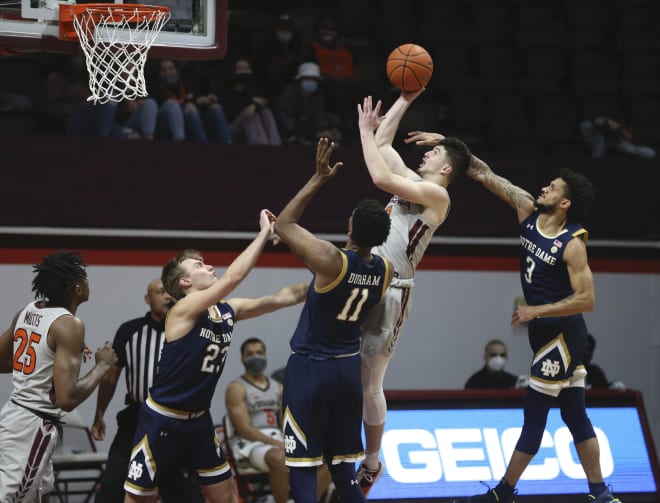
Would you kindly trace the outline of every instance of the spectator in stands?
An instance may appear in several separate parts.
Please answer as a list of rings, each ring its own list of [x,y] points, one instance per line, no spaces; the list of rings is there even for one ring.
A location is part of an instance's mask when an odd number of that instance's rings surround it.
[[[234,141],[250,144],[275,145],[281,145],[282,142],[274,115],[270,107],[270,102],[259,89],[249,59],[240,56],[234,63],[232,76],[228,86],[220,93],[225,103],[225,111],[230,124],[230,132]]]
[[[639,145],[632,143],[633,138],[633,134],[631,129],[620,122],[610,118],[604,117],[597,117],[593,119],[581,122],[580,129],[583,138],[589,150],[591,156],[595,158],[600,158],[610,153],[628,155],[646,159],[651,159],[655,157],[656,153],[652,147]]]
[[[355,71],[353,54],[351,50],[340,42],[339,26],[336,20],[329,16],[321,16],[316,23],[315,36],[312,45],[314,56],[319,66],[323,79],[321,87],[326,97],[328,110],[337,115],[340,127],[345,137],[349,135],[353,139],[358,139],[355,117],[355,103],[360,102],[363,97],[369,94],[368,89],[361,85],[355,77]]]
[[[158,104],[157,134],[163,134],[175,140],[191,139],[195,141],[206,142],[210,139],[225,144],[232,142],[228,124],[223,110],[216,95],[212,94],[197,96],[185,86],[177,64],[172,60],[165,59],[160,62],[158,69],[158,78],[155,88],[154,97]],[[207,136],[207,127],[209,132]]]
[[[608,388],[620,390],[625,390],[626,388],[625,384],[620,381],[612,382],[608,380],[605,373],[600,366],[592,363],[592,361],[596,345],[595,337],[591,334],[588,334],[584,353],[582,358],[582,362],[587,370],[587,375],[586,379],[587,385],[587,389],[594,388]]]
[[[341,134],[335,125],[330,125],[324,96],[319,88],[321,77],[319,66],[313,62],[304,62],[299,67],[298,72],[279,98],[277,106],[277,112],[282,135],[288,144],[312,145],[316,143],[319,138],[324,137],[335,143],[341,142]]]
[[[255,54],[254,69],[258,82],[262,85],[266,97],[272,101],[276,100],[282,93],[287,84],[291,81],[296,74],[299,65],[302,61],[301,46],[301,36],[291,17],[287,14],[282,14],[278,18],[271,35],[261,46],[257,47]]]
[[[115,125],[115,117],[117,110],[117,103],[111,102],[103,104],[97,104],[86,101],[90,93],[86,68],[83,55],[77,54],[55,57],[51,61],[52,66],[45,76],[42,90],[41,109],[44,119],[44,128],[50,132],[67,132],[73,135],[107,137],[121,135],[121,128]]]
[[[508,353],[506,344],[502,341],[497,339],[493,339],[486,344],[483,357],[485,364],[482,369],[473,374],[467,381],[465,385],[465,389],[506,389],[515,388],[517,383],[518,377],[505,371],[508,358]]]

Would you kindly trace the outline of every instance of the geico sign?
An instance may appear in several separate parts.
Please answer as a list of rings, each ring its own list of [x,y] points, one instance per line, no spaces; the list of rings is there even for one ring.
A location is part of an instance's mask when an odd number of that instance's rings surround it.
[[[503,430],[500,436],[496,428],[454,428],[429,430],[421,429],[392,429],[385,432],[382,445],[382,454],[390,477],[400,483],[432,483],[443,479],[448,482],[463,481],[499,480],[504,474],[507,462],[516,445],[521,429],[517,427]],[[541,448],[553,448],[552,452],[541,449],[522,476],[523,480],[549,480],[557,478],[560,474],[573,479],[585,479],[585,474],[578,460],[570,453],[573,440],[568,428],[560,427],[552,435],[548,430],[544,431]],[[615,467],[608,439],[604,432],[598,428],[594,428],[599,442],[601,467],[604,477],[611,475]]]

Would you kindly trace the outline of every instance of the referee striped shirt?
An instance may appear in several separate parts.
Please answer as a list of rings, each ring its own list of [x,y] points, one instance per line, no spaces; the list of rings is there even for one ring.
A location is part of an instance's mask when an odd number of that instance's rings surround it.
[[[144,317],[131,320],[124,323],[118,329],[113,342],[113,347],[118,359],[118,365],[125,369],[125,375],[127,390],[127,401],[141,404],[146,400],[158,370],[158,364],[164,341],[164,322],[154,321],[149,311]]]

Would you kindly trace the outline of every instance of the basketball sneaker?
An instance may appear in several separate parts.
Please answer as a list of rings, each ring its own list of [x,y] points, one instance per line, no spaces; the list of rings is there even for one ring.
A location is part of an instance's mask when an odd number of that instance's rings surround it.
[[[587,499],[587,503],[621,503],[621,501],[617,498],[612,495],[609,489],[605,489],[605,490],[598,495],[599,496],[588,495]]]
[[[370,470],[363,464],[360,465],[357,475],[358,481],[365,497],[368,494],[372,487],[380,477],[383,472],[383,464],[379,461],[378,467],[375,471]]]
[[[452,503],[514,503],[514,497],[517,492],[518,491],[514,491],[514,494],[507,498],[499,496],[494,488],[489,488],[485,494],[480,495],[476,495],[468,497],[458,498],[454,499]],[[488,487],[488,485],[482,482],[482,484]]]

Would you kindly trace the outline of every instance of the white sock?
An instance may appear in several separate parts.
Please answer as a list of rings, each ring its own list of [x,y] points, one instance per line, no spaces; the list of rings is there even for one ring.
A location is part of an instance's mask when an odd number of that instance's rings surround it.
[[[363,463],[369,470],[374,471],[378,470],[379,462],[379,452],[373,452],[365,451],[365,455],[366,455],[365,459]]]

